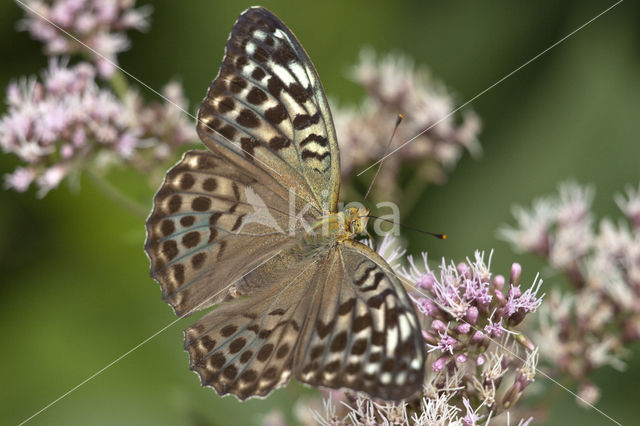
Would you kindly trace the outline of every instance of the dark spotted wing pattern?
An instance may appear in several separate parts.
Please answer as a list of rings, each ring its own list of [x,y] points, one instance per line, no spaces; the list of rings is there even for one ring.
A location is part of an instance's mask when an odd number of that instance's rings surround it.
[[[264,8],[253,7],[242,13],[234,26],[227,43],[224,59],[218,75],[212,83],[198,113],[198,129],[206,145],[215,152],[227,148],[239,153],[272,173],[292,187],[304,186],[295,192],[321,211],[336,212],[339,192],[339,152],[330,112],[319,78],[308,56],[296,38],[278,18]]]
[[[273,266],[268,264],[246,277],[250,281],[268,281],[273,285],[269,291],[264,291],[249,299],[234,301],[208,314],[185,331],[185,347],[190,354],[191,367],[200,377],[203,385],[213,387],[221,396],[230,392],[242,400],[256,396],[265,396],[274,389],[287,383],[293,371],[295,350],[300,340],[299,336],[307,318],[311,300],[306,295],[309,285],[321,276],[324,263],[317,263],[310,259],[293,262],[280,258],[272,260]]]
[[[291,243],[296,237],[290,233],[289,191],[270,175],[241,157],[225,158],[208,151],[190,151],[167,174],[163,184],[155,197],[153,210],[147,221],[147,238],[145,249],[151,261],[151,274],[161,285],[164,300],[170,304],[178,315],[183,315],[209,306],[231,296],[250,294],[253,290],[242,277]],[[262,216],[256,217],[257,198],[270,208],[261,212]],[[305,208],[302,200],[296,199],[296,212]],[[311,211],[307,220],[313,220],[317,212]]]
[[[297,352],[296,365],[296,375],[300,381],[316,386],[323,386],[331,388],[347,388],[365,392],[372,396],[388,400],[398,400],[410,397],[421,389],[424,377],[424,347],[415,310],[404,289],[387,263],[376,253],[367,246],[350,239],[332,249],[330,257],[330,270],[323,281],[314,283],[313,307]]]

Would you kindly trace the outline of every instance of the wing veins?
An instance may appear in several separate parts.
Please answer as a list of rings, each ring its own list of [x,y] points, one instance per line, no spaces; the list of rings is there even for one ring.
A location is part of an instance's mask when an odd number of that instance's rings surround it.
[[[204,224],[202,225],[194,226],[186,228],[178,232],[176,232],[167,237],[161,239],[151,247],[168,240],[174,239],[196,230],[213,228],[227,233],[225,237],[228,235],[249,236],[254,236],[258,237],[274,235],[278,234],[282,234],[282,232],[256,233],[249,233],[233,231],[228,230],[215,225]],[[205,246],[195,246],[198,248],[190,253],[198,251]]]
[[[264,362],[264,366],[268,364],[276,353],[275,349],[279,347],[286,330],[290,325],[288,322],[282,329],[279,336],[278,341],[274,346],[274,349],[268,359]],[[249,361],[243,366],[241,371],[237,375],[233,382],[234,385],[242,373],[246,370],[257,355],[256,351],[251,357]],[[294,308],[291,317],[289,317],[289,320],[294,316],[296,311],[303,301],[305,299],[300,298]],[[290,353],[295,353],[295,343],[292,348]],[[251,343],[252,345],[257,337],[257,333]],[[240,354],[239,352],[234,358],[235,360]]]
[[[349,277],[354,293],[358,299],[363,302],[367,312],[372,321],[372,332],[373,330],[373,323],[374,317],[372,314],[371,309],[366,302],[366,300],[358,293],[356,285],[351,274],[349,274],[344,263],[344,259],[341,251],[340,253],[341,261],[345,275]],[[359,370],[357,378],[356,383],[361,380],[364,369],[364,365],[369,362],[371,351],[370,352],[372,336],[369,336],[368,339],[369,344],[367,344],[365,355],[367,356],[362,359],[366,362],[361,363],[363,367]],[[354,313],[352,321],[356,318]],[[348,349],[351,350],[353,342]]]
[[[304,168],[304,162],[301,156],[296,138],[296,131],[292,124],[292,119],[287,110],[287,115],[293,132],[292,143],[296,152],[300,165]],[[293,49],[303,66],[304,72],[308,75],[309,63],[291,43],[287,43]],[[312,83],[316,80],[309,78],[310,86],[314,88],[310,91],[313,93],[314,103],[317,107],[316,112],[320,113],[321,111],[319,100],[316,95],[316,88]],[[318,203],[322,208],[322,204],[311,187],[311,185],[305,173],[299,173],[311,191],[311,193]],[[263,69],[266,67],[260,65],[247,54],[233,47],[231,49],[237,54],[243,56],[251,61],[257,66]],[[268,90],[264,85],[256,81],[241,74],[242,78],[253,83],[256,87],[260,87]],[[256,38],[251,38],[252,42],[268,50],[273,51],[271,48]],[[285,66],[300,87],[304,87],[293,72],[289,68]],[[310,112],[306,105],[296,102],[297,105],[301,106],[304,111],[309,115]],[[222,66],[232,70],[232,74],[237,72],[223,61]],[[324,118],[323,114],[319,114],[322,119],[324,128],[327,129],[327,124]],[[276,97],[271,95],[279,104],[285,104]],[[285,89],[290,96],[292,96],[287,89],[287,85],[284,85]],[[247,104],[241,101],[246,107]],[[286,137],[284,134],[280,133],[282,136]],[[225,93],[229,94],[226,90]],[[331,156],[331,151],[329,151]]]
[[[262,138],[257,138],[254,133],[250,132],[243,126],[238,125],[229,119],[216,113],[215,116],[228,124],[235,126],[247,135],[260,143],[261,147],[268,151],[280,160],[284,164],[292,170],[303,179],[306,186],[310,194],[318,205],[313,207],[319,212],[322,212],[322,204],[318,199],[313,189],[311,188],[310,183],[304,174],[300,174],[298,170],[276,153],[265,143],[261,143]],[[228,142],[231,146],[226,147],[238,155],[236,149],[239,149],[243,152],[245,150],[224,138],[225,146]],[[294,191],[297,197],[308,203],[308,201],[300,196]],[[296,145],[295,136],[292,145]],[[262,167],[259,168],[264,171]],[[217,130],[215,134],[218,134]]]
[[[190,170],[184,173],[201,174],[219,177],[228,178],[228,175],[212,173],[208,173],[202,170]],[[263,172],[272,177],[271,183],[272,181],[284,189],[288,190],[291,188],[284,185],[276,179],[273,179],[272,175],[265,170],[258,164],[252,163]],[[165,216],[165,218],[174,217],[178,217],[184,215],[196,215],[207,214],[208,212],[188,212],[184,213],[177,213]],[[321,213],[323,212],[314,205],[308,203],[308,201],[294,191],[293,192],[297,198],[310,205],[314,208],[316,212]],[[234,170],[242,173],[242,175],[253,180],[254,177],[244,172],[243,168],[239,167]],[[271,192],[282,200],[286,202],[286,200],[276,192]],[[189,192],[180,192],[176,191],[176,193],[191,193]],[[213,196],[208,193],[201,195]],[[193,194],[199,194],[198,192]],[[279,212],[284,214],[283,212],[279,211]]]
[[[329,278],[327,273],[327,275],[322,286],[317,286],[312,299],[312,303],[317,300],[318,300],[319,305],[317,308],[318,309],[312,308],[311,312],[315,313],[315,320],[317,321],[322,303],[322,298],[315,298],[322,289],[322,293],[323,293]],[[305,360],[310,349],[311,345],[312,338],[315,333],[315,327],[310,334],[310,336],[306,339],[307,343],[304,353],[299,361]],[[305,318],[305,322],[303,325],[302,330],[305,330],[308,324],[311,319],[311,314]],[[331,250],[328,250],[325,258],[324,263],[329,259],[329,255],[331,254]]]
[[[334,324],[326,341],[327,345],[323,352],[322,360],[319,365],[324,365],[327,357],[330,352],[330,347],[337,327]],[[327,282],[336,262],[335,256],[327,275]],[[335,311],[337,314],[337,309],[340,304],[340,294],[338,291],[338,296],[335,305]],[[338,317],[333,318],[337,323]]]
[[[297,275],[294,279],[279,290],[273,302],[270,303],[268,311],[276,304],[282,293],[288,289],[292,285],[293,285],[298,278],[303,275],[304,271],[314,263],[309,263],[300,274]],[[205,330],[199,335],[191,340],[194,341],[212,331],[218,324],[217,324]],[[238,331],[224,340],[220,345],[216,345],[217,349],[224,346],[234,337],[238,334]],[[202,361],[208,359],[216,350],[212,350],[202,357]],[[257,332],[248,345],[252,344],[259,338]],[[266,315],[262,315],[260,323],[260,331],[262,328]],[[241,327],[244,332],[250,323]],[[239,352],[230,359],[236,359],[240,354]],[[258,355],[253,353],[251,361]],[[229,365],[229,362],[226,362],[223,367]],[[248,361],[247,365],[251,363]]]

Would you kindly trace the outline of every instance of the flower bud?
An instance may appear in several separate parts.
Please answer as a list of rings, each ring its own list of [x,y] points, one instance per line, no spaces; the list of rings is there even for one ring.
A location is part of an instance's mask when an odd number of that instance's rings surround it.
[[[536,348],[532,341],[523,334],[521,333],[520,333],[515,336],[516,341],[530,351],[532,351]]]
[[[493,285],[495,289],[502,291],[504,288],[505,280],[503,275],[499,274],[495,276],[493,280]]]
[[[466,278],[470,278],[471,277],[470,270],[469,266],[465,263],[464,262],[460,262],[456,267],[457,270],[460,275]]]
[[[422,330],[422,334],[423,338],[428,344],[432,345],[436,345],[438,341],[436,337],[431,334],[426,330]]]
[[[431,317],[437,316],[440,311],[439,309],[432,301],[425,297],[421,297],[416,300],[416,304],[419,311],[424,315]]]
[[[522,269],[521,265],[517,262],[512,264],[510,275],[510,283],[514,286],[519,286]]]
[[[431,326],[431,327],[434,331],[442,333],[446,331],[448,327],[447,326],[445,323],[437,319],[436,319],[432,321]]]
[[[522,294],[521,290],[520,290],[519,286],[514,286],[512,285],[508,293],[508,297],[511,299],[520,297]]]
[[[460,334],[468,334],[471,330],[471,325],[467,323],[463,323],[461,324],[460,324],[455,327],[455,331]]]
[[[483,366],[486,361],[485,355],[481,354],[477,356],[476,361],[476,365],[479,366]]]
[[[472,306],[468,308],[466,313],[465,316],[466,321],[471,325],[473,325],[477,324],[478,317],[479,311],[478,313],[478,308],[474,306]]]
[[[483,342],[483,341],[485,338],[485,337],[484,333],[478,330],[476,331],[475,331],[471,339],[471,343],[477,344]]]
[[[517,402],[521,395],[524,389],[521,382],[520,383],[517,379],[512,386],[508,390],[505,394],[502,401],[502,405],[507,409],[513,406]]]
[[[440,357],[432,364],[432,369],[434,372],[441,371],[447,364],[450,360],[451,359],[451,355],[444,355]]]
[[[430,272],[424,274],[419,277],[416,283],[419,288],[422,289],[427,290],[431,290],[435,281],[435,279],[434,275]]]

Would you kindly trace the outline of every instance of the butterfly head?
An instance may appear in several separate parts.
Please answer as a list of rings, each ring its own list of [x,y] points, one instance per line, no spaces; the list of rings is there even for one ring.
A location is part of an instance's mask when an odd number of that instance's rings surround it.
[[[349,231],[354,235],[358,235],[366,231],[366,228],[370,212],[370,209],[363,207],[358,208],[353,207],[345,209],[346,225]]]

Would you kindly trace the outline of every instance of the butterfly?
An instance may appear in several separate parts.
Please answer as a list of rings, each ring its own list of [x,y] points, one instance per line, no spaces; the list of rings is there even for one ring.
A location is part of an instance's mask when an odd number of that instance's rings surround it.
[[[386,400],[403,400],[421,390],[425,371],[425,351],[415,309],[391,266],[371,248],[355,239],[366,229],[368,208],[338,209],[340,181],[339,150],[331,113],[316,70],[296,37],[278,17],[262,7],[252,7],[241,14],[231,31],[219,73],[210,86],[198,112],[197,132],[208,149],[190,151],[168,172],[157,194],[148,220],[145,249],[151,263],[151,275],[161,286],[163,298],[182,317],[218,304],[184,332],[184,344],[190,359],[190,368],[200,376],[202,385],[213,387],[219,395],[232,394],[241,399],[263,397],[295,377],[301,382],[315,387],[346,388]]]

